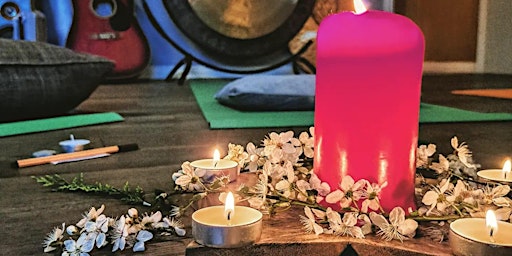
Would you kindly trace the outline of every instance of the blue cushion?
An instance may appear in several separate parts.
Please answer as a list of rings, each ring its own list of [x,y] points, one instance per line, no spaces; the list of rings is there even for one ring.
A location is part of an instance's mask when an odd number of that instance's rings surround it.
[[[240,78],[229,83],[215,94],[215,99],[222,104],[239,110],[248,111],[301,111],[314,109],[315,85],[315,75],[307,74],[302,74],[298,75],[251,75]]]

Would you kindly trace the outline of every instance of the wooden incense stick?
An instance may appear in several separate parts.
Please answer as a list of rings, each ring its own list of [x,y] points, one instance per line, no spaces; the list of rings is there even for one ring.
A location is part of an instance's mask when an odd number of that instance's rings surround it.
[[[65,153],[43,157],[33,158],[18,160],[14,164],[19,168],[27,167],[31,166],[47,164],[52,162],[63,161],[77,158],[81,158],[91,156],[102,154],[109,154],[121,152],[133,151],[138,149],[138,144],[127,144],[125,145],[118,145],[92,149],[80,151],[69,153]]]

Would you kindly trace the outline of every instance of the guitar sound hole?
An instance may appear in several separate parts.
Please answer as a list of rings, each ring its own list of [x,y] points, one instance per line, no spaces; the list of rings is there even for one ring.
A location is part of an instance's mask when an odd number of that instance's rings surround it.
[[[0,8],[0,10],[1,16],[8,20],[12,20],[17,17],[20,13],[20,9],[18,5],[12,2],[5,2]]]
[[[117,11],[117,5],[116,1],[112,0],[95,0],[91,1],[91,8],[95,15],[102,18],[109,18],[113,16],[114,16]]]

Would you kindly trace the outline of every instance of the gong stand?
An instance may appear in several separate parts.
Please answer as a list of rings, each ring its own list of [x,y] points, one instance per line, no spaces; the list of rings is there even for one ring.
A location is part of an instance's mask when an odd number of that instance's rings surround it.
[[[268,47],[256,50],[265,55],[267,60],[271,59],[273,61],[268,61],[262,65],[246,69],[229,68],[222,65],[212,63],[195,56],[170,38],[156,19],[145,1],[143,1],[143,8],[151,24],[156,30],[160,36],[164,39],[184,56],[174,67],[167,76],[165,80],[169,82],[183,65],[184,69],[178,81],[179,85],[183,85],[191,69],[193,62],[195,62],[211,69],[223,72],[237,74],[251,74],[264,72],[272,70],[287,64],[291,63],[294,74],[305,73],[316,73],[316,67],[301,55],[313,44],[313,40],[310,40],[301,47],[296,53],[292,54],[287,50],[285,54],[282,48],[280,52],[274,51]],[[299,0],[299,3],[303,2],[301,11],[303,13],[307,12],[311,13],[314,2],[313,0]],[[240,59],[246,59],[252,56],[226,56],[226,52],[216,58],[219,59],[228,59],[228,62],[235,63]],[[245,42],[250,41],[251,46],[259,47],[266,46],[257,40],[242,40]],[[280,30],[287,29],[287,33],[298,34],[298,28],[296,31],[288,29],[287,26],[281,26]],[[283,31],[276,30],[269,36],[283,35]],[[188,3],[188,1],[170,1],[171,4],[178,3]],[[232,42],[240,42],[240,40],[232,39],[228,39]],[[196,20],[200,26],[206,26],[201,22]],[[233,48],[228,44],[225,49]],[[270,38],[260,38],[259,40],[267,40]],[[297,17],[291,22],[297,22]],[[273,60],[272,55],[278,55]],[[305,21],[303,16],[304,21],[300,21],[302,25]],[[178,26],[183,32],[183,27]],[[166,4],[169,13],[171,12]],[[191,34],[184,33],[188,36]],[[247,67],[246,64],[241,66]]]

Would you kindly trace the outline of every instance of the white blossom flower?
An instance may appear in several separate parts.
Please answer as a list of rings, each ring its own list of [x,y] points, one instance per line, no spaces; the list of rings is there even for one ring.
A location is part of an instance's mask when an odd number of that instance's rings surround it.
[[[149,226],[153,227],[158,228],[159,222],[161,221],[162,217],[162,215],[160,211],[158,211],[150,215],[146,214],[145,213],[140,223],[143,227],[147,227]]]
[[[169,215],[172,217],[176,217],[177,218],[181,216],[182,212],[181,213],[181,208],[177,206],[173,206],[175,205],[171,206],[170,213]]]
[[[342,208],[348,208],[353,203],[355,204],[361,197],[363,193],[362,189],[368,181],[361,179],[354,183],[354,179],[350,176],[344,176],[341,181],[339,189],[336,190],[328,194],[325,199],[328,203],[332,204],[339,203]]]
[[[262,154],[263,148],[256,148],[256,146],[251,142],[247,144],[246,148],[248,155],[248,164],[246,168],[247,169],[251,172],[255,172],[258,170],[259,166],[261,166],[265,163],[265,159],[263,158],[261,154]]]
[[[301,143],[298,139],[293,137],[294,135],[293,131],[289,131],[287,132],[283,132],[278,134],[274,132],[271,132],[268,137],[263,140],[264,149],[263,151],[263,155],[268,157],[269,160],[273,163],[279,163],[285,158],[287,154],[293,156],[298,156],[296,147],[300,147]]]
[[[151,232],[144,230],[140,230],[137,234],[136,239],[137,241],[133,247],[133,251],[136,252],[140,252],[145,250],[145,242],[150,240],[153,238],[153,234]]]
[[[228,153],[224,158],[224,159],[228,159],[236,162],[240,165],[238,166],[243,166],[246,160],[248,159],[249,155],[246,151],[245,153],[243,146],[230,143],[228,145]]]
[[[308,195],[308,191],[312,189],[310,183],[302,179],[300,179],[296,181],[295,184],[297,191],[296,199],[300,201],[306,202],[309,198]]]
[[[280,192],[280,194],[287,198],[294,199],[295,197],[295,191],[294,189],[295,185],[296,177],[294,173],[294,169],[292,168],[288,168],[284,171],[286,171],[286,177],[283,177],[280,181],[279,180],[275,186],[275,189]]]
[[[376,225],[380,230],[376,233],[381,236],[386,240],[390,241],[394,239],[402,241],[408,237],[413,237],[418,226],[418,224],[415,220],[411,219],[406,219],[404,210],[400,207],[395,207],[390,213],[389,217],[389,221],[383,216],[374,212],[370,212],[369,216],[374,225]]]
[[[175,233],[179,236],[185,236],[186,232],[181,221],[177,220],[173,219],[175,218],[170,218],[164,217],[163,220],[168,226],[169,227],[174,229]]]
[[[125,222],[126,222],[125,218],[126,217],[122,216],[115,222],[115,224],[113,228],[113,232],[112,236],[113,244],[112,252],[114,252],[118,250],[124,250],[124,249],[126,245],[126,238],[128,235],[128,227]]]
[[[427,145],[420,145],[417,150],[416,155],[416,167],[419,168],[428,168],[429,164],[429,157],[431,157],[436,151],[436,145],[432,144]]]
[[[310,184],[312,189],[314,189],[318,192],[317,199],[317,203],[320,203],[324,198],[326,196],[329,194],[331,189],[330,188],[329,184],[326,182],[322,182],[314,172],[312,169],[311,174],[309,181]]]
[[[63,222],[62,224],[62,228],[56,227],[48,234],[47,235],[43,243],[45,253],[53,251],[57,249],[57,247],[54,247],[54,243],[58,242],[62,240],[65,228],[65,224]]]
[[[302,143],[303,151],[304,155],[309,158],[313,158],[314,156],[314,136],[313,138],[314,131],[314,127],[311,127],[310,129],[310,133],[312,134],[311,138],[307,132],[304,132],[300,133],[299,137],[299,141]]]
[[[87,233],[82,233],[78,240],[76,241],[72,239],[67,239],[69,240],[64,241],[64,250],[62,254],[62,256],[88,256],[90,251],[94,248],[94,240],[89,237]]]
[[[493,204],[499,207],[510,207],[511,203],[509,198],[505,197],[510,191],[510,186],[508,185],[498,185],[492,188],[491,188],[487,186],[483,190],[482,196],[481,203],[486,204]]]
[[[84,217],[75,225],[83,229],[87,221],[95,221],[97,217],[101,215],[105,208],[105,206],[103,205],[97,210],[96,211],[95,207],[91,207],[91,208],[88,213],[84,215]]]
[[[453,203],[461,203],[463,202],[472,205],[475,203],[475,199],[476,193],[473,191],[468,190],[466,184],[461,180],[457,180],[457,182],[455,186],[451,195],[446,196],[446,200]]]
[[[248,199],[250,206],[256,209],[264,209],[266,206],[266,197],[269,190],[270,183],[269,185],[268,182],[268,173],[270,172],[271,164],[270,162],[266,162],[263,167],[263,171],[259,174],[259,178],[256,184],[251,190],[251,191],[254,195]]]
[[[381,192],[381,190],[387,186],[387,181],[386,181],[380,185],[375,183],[371,184],[368,181],[367,183],[364,190],[363,191],[363,198],[365,198],[363,202],[362,203],[361,212],[366,213],[367,213],[369,208],[374,211],[378,210],[381,206],[380,205],[379,196]]]
[[[429,211],[425,214],[429,215],[435,207],[436,208],[441,212],[445,210],[448,205],[445,194],[444,194],[449,188],[450,184],[448,180],[447,179],[443,179],[439,185],[440,186],[433,187],[433,190],[428,190],[423,197],[422,201],[425,205],[430,206]]]
[[[105,215],[101,214],[94,220],[96,221],[87,221],[84,227],[84,229],[88,234],[89,235],[88,239],[93,239],[96,243],[97,248],[101,248],[103,246],[107,244],[106,238],[106,234],[108,230],[108,223],[109,223],[108,219]]]
[[[431,163],[430,168],[430,169],[434,170],[439,174],[446,172],[449,170],[449,166],[450,164],[447,158],[445,157],[441,154],[439,154],[439,162],[435,162]]]
[[[372,223],[368,215],[364,214],[359,214],[358,219],[359,226],[361,226],[361,228],[363,235],[366,235],[372,233]]]
[[[201,177],[202,177],[206,174],[206,170],[199,168],[195,168],[190,165],[190,162],[187,161],[182,164],[182,169],[172,175],[176,185],[180,186],[181,189],[188,191],[204,191],[204,186],[201,181]]]
[[[463,142],[459,144],[458,139],[455,135],[451,140],[451,145],[452,147],[455,151],[460,161],[467,167],[476,167],[468,161],[471,159],[472,153],[469,149],[468,145],[464,142]]]
[[[357,222],[357,213],[353,212],[346,212],[341,219],[339,212],[333,211],[330,207],[326,209],[326,214],[329,224],[329,229],[325,233],[338,235],[339,236],[343,236],[348,235],[357,238],[365,238],[362,230],[360,227],[356,226]]]
[[[306,217],[302,216],[301,214],[300,219],[300,220],[304,227],[307,233],[314,233],[317,235],[322,233],[323,229],[320,225],[316,223],[316,219],[310,207],[306,206],[305,205],[304,210]]]

